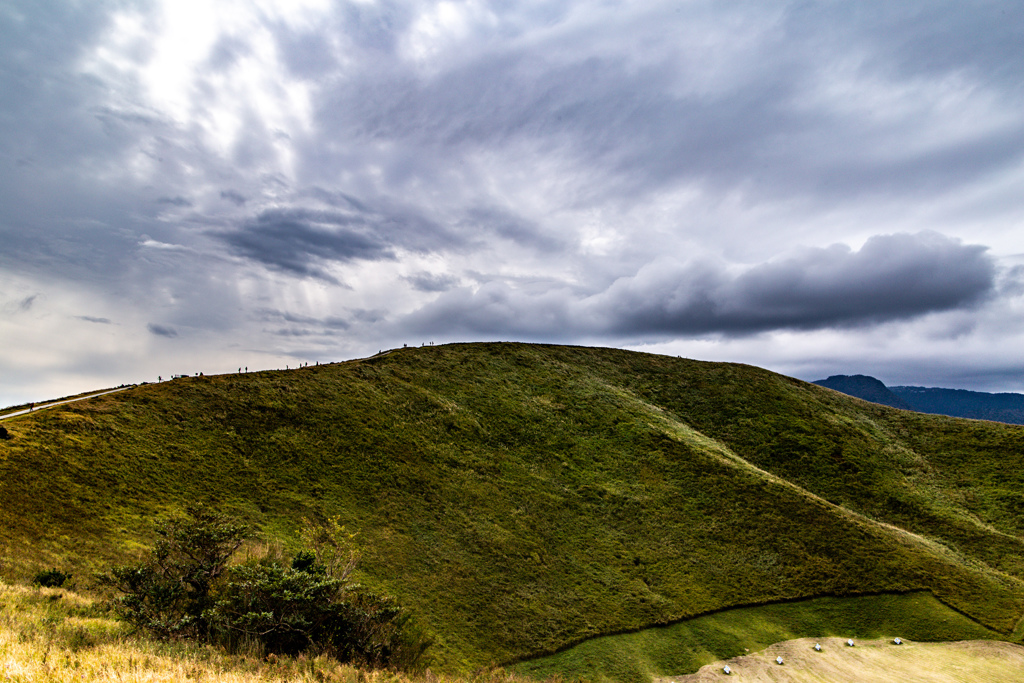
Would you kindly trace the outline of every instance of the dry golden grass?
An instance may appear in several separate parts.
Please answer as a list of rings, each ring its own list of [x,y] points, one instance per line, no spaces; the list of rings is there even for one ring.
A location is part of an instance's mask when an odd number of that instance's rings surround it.
[[[713,681],[729,681],[748,683],[806,683],[827,681],[831,683],[904,683],[909,680],[918,683],[974,683],[1024,681],[1024,646],[998,641],[967,641],[947,643],[930,643],[908,642],[896,647],[891,640],[856,641],[855,647],[847,647],[843,638],[819,639],[823,649],[819,653],[812,648],[816,639],[798,639],[775,644],[760,652],[707,665],[694,674],[657,679],[657,683],[695,683]],[[733,674],[726,676],[723,671],[724,664],[730,665]],[[783,656],[783,665],[775,663],[778,656]]]
[[[265,681],[295,683],[335,681],[357,683],[516,683],[530,680],[499,670],[485,671],[474,677],[435,676],[429,670],[420,676],[383,670],[369,671],[341,664],[326,657],[262,657],[240,654],[228,654],[214,647],[175,643],[162,643],[131,635],[123,624],[103,615],[100,605],[90,598],[60,589],[33,588],[0,584],[0,681],[88,683],[96,682],[141,683],[200,681],[207,683],[255,683]]]

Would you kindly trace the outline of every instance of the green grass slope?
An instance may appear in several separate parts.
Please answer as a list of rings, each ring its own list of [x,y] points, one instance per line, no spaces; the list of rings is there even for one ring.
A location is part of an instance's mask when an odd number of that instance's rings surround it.
[[[0,546],[6,575],[16,577],[53,563],[85,573],[141,552],[152,540],[153,518],[197,500],[210,502],[261,527],[266,538],[292,542],[301,517],[316,511],[339,515],[361,535],[363,582],[398,596],[435,637],[434,666],[455,670],[517,661],[557,651],[599,635],[641,629],[735,606],[870,592],[924,590],[1007,638],[1024,614],[1024,428],[896,411],[759,369],[606,349],[514,344],[468,344],[404,349],[360,361],[288,371],[184,379],[135,389],[3,421],[13,438],[0,443]]]
[[[830,597],[727,610],[665,626],[645,629],[637,632],[597,637],[560,653],[520,663],[514,667],[517,672],[539,678],[556,676],[594,681],[649,681],[654,676],[673,676],[694,672],[709,663],[759,651],[777,642],[801,638],[852,638],[856,640],[899,637],[916,641],[947,641],[1001,639],[1000,634],[984,627],[944,605],[926,592],[901,595],[880,595],[840,598]]]

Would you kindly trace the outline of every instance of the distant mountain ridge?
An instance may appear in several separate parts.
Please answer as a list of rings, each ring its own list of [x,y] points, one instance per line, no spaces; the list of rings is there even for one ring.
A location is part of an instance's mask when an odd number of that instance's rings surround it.
[[[1024,424],[1024,394],[1012,393],[991,393],[954,389],[917,387],[918,386],[890,386],[890,391],[912,405],[915,410],[922,412],[1003,422],[1013,424]]]
[[[854,397],[880,404],[907,410],[916,410],[912,405],[895,394],[883,383],[874,377],[863,375],[835,375],[822,380],[816,380],[815,384],[829,388]]]
[[[992,393],[953,389],[912,386],[898,386],[888,387],[878,379],[863,375],[835,375],[813,383],[868,401],[918,412],[1001,422],[1012,424],[1024,424],[1024,394],[1012,393]]]

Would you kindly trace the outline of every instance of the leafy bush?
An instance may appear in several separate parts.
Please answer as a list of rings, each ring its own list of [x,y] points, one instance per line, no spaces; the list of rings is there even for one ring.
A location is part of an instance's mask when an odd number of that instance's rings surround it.
[[[258,642],[266,652],[293,654],[318,646],[336,612],[340,582],[319,571],[300,570],[277,563],[250,562],[231,568],[229,580],[216,607],[218,625],[232,642]]]
[[[72,574],[64,572],[55,568],[50,568],[52,569],[39,571],[33,578],[33,584],[45,587],[62,587],[72,579]]]
[[[215,609],[218,626],[231,644],[258,643],[265,652],[292,654],[310,650],[331,655],[340,661],[375,667],[391,666],[408,669],[416,664],[428,644],[413,628],[408,614],[391,598],[381,596],[329,575],[321,564],[307,565],[304,559],[287,567],[277,562],[253,562],[231,567],[229,580]]]
[[[431,642],[416,626],[411,617],[393,598],[363,591],[354,591],[343,605],[343,618],[335,623],[337,629],[331,633],[330,644],[336,657],[345,661],[351,661],[373,667],[392,666],[404,669],[411,669],[419,662]]]
[[[392,599],[369,592],[348,580],[359,558],[351,547],[352,535],[335,518],[306,523],[303,536],[312,547],[299,552],[288,562],[277,556],[266,556],[229,567],[228,562],[246,535],[245,529],[227,518],[195,508],[190,519],[166,523],[149,561],[139,566],[115,567],[102,580],[123,593],[114,603],[118,614],[138,628],[164,639],[176,637],[216,642],[231,648],[255,646],[264,653],[289,654],[312,651],[331,655],[341,661],[379,667],[412,668],[430,643],[412,625],[409,615]]]
[[[123,594],[114,603],[115,610],[122,619],[161,638],[182,637],[206,640],[210,634],[210,609],[214,606],[213,588],[224,573],[230,558],[249,534],[247,528],[222,515],[198,506],[188,509],[189,518],[182,520],[168,520],[157,532],[160,537],[147,562],[136,566],[117,566],[100,578],[102,583],[112,586]]]

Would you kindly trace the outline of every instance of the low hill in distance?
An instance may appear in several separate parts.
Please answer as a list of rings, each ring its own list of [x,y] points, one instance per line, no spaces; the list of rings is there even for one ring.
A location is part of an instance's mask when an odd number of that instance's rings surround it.
[[[889,388],[893,393],[909,403],[916,410],[920,412],[994,421],[1016,424],[1024,424],[1024,395],[1016,393],[991,393],[952,389],[918,387],[914,386],[897,386]]]
[[[874,377],[862,375],[835,375],[823,380],[818,380],[813,383],[856,397],[879,404],[926,413],[1002,422],[1013,424],[1024,424],[1024,394],[1012,393],[989,393],[954,389],[901,386],[888,387]]]
[[[813,383],[842,393],[876,403],[906,410],[914,410],[913,406],[894,393],[883,383],[874,377],[863,375],[835,375],[823,380],[818,380]]]
[[[294,548],[302,516],[338,514],[362,544],[361,583],[396,596],[434,638],[430,664],[435,670],[464,671],[575,651],[574,646],[686,620],[742,606],[799,604],[808,629],[828,622],[829,609],[808,598],[928,593],[989,637],[1020,641],[1024,598],[1024,428],[893,410],[750,366],[704,362],[610,349],[495,343],[400,349],[363,360],[293,370],[177,379],[3,420],[11,438],[0,443],[0,573],[21,580],[43,567],[60,566],[79,576],[136,558],[153,544],[155,520],[203,501],[261,528],[264,539]],[[735,654],[736,642],[704,636],[688,661],[695,666]],[[629,667],[629,678],[672,672],[640,652]]]

